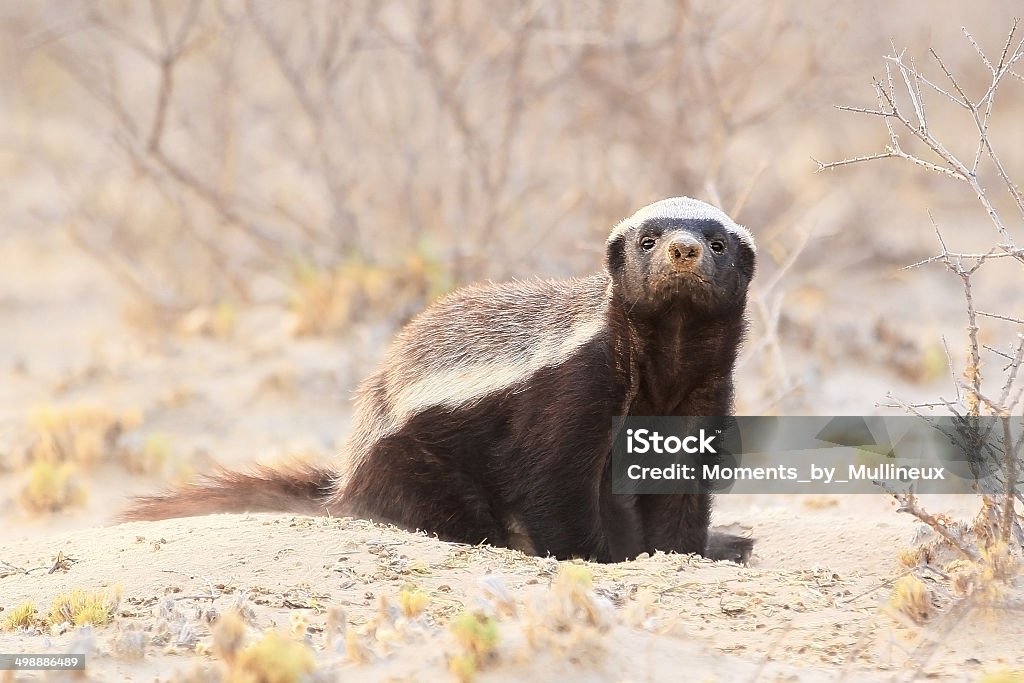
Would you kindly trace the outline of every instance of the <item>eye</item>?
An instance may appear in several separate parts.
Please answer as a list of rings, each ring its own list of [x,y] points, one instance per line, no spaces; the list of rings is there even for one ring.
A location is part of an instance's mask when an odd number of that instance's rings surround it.
[[[640,247],[645,251],[649,251],[655,247],[656,241],[653,237],[644,237],[640,242]]]
[[[726,247],[725,243],[721,240],[712,240],[709,245],[711,249],[714,253],[719,254],[724,253]]]

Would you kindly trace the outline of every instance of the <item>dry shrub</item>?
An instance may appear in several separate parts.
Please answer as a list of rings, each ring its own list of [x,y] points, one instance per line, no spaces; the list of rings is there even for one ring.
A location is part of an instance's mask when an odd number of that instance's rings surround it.
[[[117,411],[99,406],[82,404],[69,406],[46,405],[33,410],[28,419],[31,436],[24,458],[30,465],[29,481],[21,492],[21,502],[26,508],[35,512],[53,511],[82,503],[84,487],[77,477],[101,465],[114,464],[134,474],[167,473],[170,468],[179,479],[188,476],[188,465],[177,460],[171,440],[165,434],[151,433],[143,437],[136,432],[142,422],[142,415],[136,410]]]
[[[1007,588],[1021,572],[1021,562],[1006,544],[1000,541],[995,541],[990,545],[982,550],[980,560],[976,562],[961,560],[955,560],[947,564],[944,569],[950,577],[950,586],[959,597],[974,597],[983,605],[997,604],[1005,593]]]
[[[402,323],[448,288],[441,270],[414,252],[396,266],[382,266],[350,261],[330,271],[320,270],[307,265],[295,269],[295,285],[291,300],[292,330],[296,336],[331,334],[344,331],[351,325],[371,317],[379,317],[393,322]]]
[[[981,505],[973,524],[958,523],[924,509],[913,492],[887,489],[898,502],[898,511],[912,515],[928,526],[937,538],[915,552],[901,552],[901,561],[908,565],[946,565],[954,594],[995,600],[1019,572],[1024,536],[1019,508],[1022,443],[1020,411],[1024,401],[1021,368],[1024,364],[1024,321],[1015,310],[1005,310],[1005,298],[981,299],[981,281],[1001,263],[1017,272],[1024,263],[1024,247],[1019,246],[1024,222],[1024,196],[1012,176],[1016,170],[1006,161],[1015,157],[997,145],[1004,127],[996,104],[1012,101],[1022,76],[1014,70],[1024,61],[1024,42],[1016,19],[998,50],[987,50],[964,28],[965,43],[975,55],[984,88],[976,88],[933,48],[927,68],[901,50],[886,57],[884,77],[874,80],[874,106],[840,107],[882,122],[886,141],[880,152],[819,165],[820,171],[891,158],[911,163],[915,169],[948,181],[976,201],[990,229],[981,249],[968,224],[956,231],[944,230],[931,219],[940,253],[907,266],[913,268],[940,265],[960,283],[964,313],[964,358],[956,364],[944,338],[943,345],[954,396],[912,403],[896,399],[891,404],[930,422],[931,411],[942,409],[953,417],[951,429],[932,422],[978,469],[991,468],[990,473],[973,481]],[[927,588],[914,576],[899,580],[890,603],[919,623],[927,619],[932,609]],[[943,126],[946,119],[957,122],[955,127]],[[948,553],[956,553],[959,559],[949,562]]]
[[[136,428],[141,422],[141,415],[136,411],[119,412],[87,404],[67,407],[45,406],[34,409],[29,418],[29,424],[34,433],[35,440],[29,451],[31,461],[57,464],[72,463],[85,467],[91,467],[103,460],[111,459],[118,450],[117,444],[123,433],[127,430]]]
[[[24,509],[35,514],[54,513],[68,508],[82,506],[86,500],[86,490],[84,484],[78,479],[75,466],[70,463],[57,464],[43,460],[34,463],[30,469],[29,480],[19,493],[18,498],[19,502]]]

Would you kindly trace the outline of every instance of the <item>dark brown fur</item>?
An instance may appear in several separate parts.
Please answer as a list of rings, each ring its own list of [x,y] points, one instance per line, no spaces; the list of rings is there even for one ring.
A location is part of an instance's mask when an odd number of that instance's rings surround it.
[[[610,494],[611,418],[622,415],[718,416],[732,413],[732,369],[743,334],[746,291],[754,269],[753,245],[722,222],[704,217],[660,216],[617,228],[608,242],[605,273],[577,280],[523,282],[467,288],[445,298],[417,317],[397,338],[378,369],[359,386],[356,418],[345,456],[353,463],[347,476],[319,469],[259,470],[253,475],[222,472],[203,482],[166,495],[143,499],[126,516],[136,520],[221,512],[273,510],[358,516],[436,533],[441,539],[515,547],[536,554],[618,561],[656,550],[699,553],[718,559],[747,560],[753,541],[723,534],[708,535],[712,497],[703,494],[632,496]]]

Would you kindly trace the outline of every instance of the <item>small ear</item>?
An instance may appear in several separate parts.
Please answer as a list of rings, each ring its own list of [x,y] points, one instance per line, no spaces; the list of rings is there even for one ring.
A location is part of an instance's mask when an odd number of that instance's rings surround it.
[[[737,265],[740,271],[746,278],[748,282],[752,279],[755,271],[755,265],[756,259],[754,251],[743,241],[739,241],[739,253]]]
[[[622,270],[625,264],[625,234],[619,234],[608,240],[606,248],[605,265],[608,273],[614,275]]]

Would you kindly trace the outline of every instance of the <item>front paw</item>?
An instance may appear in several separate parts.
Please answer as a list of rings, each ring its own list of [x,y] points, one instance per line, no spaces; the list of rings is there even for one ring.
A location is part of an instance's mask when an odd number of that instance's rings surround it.
[[[704,555],[708,559],[734,562],[740,564],[747,564],[753,551],[754,539],[727,533],[710,531]]]

